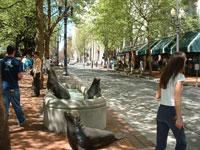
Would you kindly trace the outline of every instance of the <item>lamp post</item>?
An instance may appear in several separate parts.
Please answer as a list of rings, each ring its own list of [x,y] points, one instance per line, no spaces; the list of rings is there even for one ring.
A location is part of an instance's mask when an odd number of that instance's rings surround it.
[[[67,0],[65,0],[64,9],[64,70],[63,75],[66,76],[68,75],[67,58],[67,23],[68,19],[67,6]],[[58,0],[59,12],[60,13],[62,9],[63,1],[64,0]],[[72,1],[70,1],[69,5],[70,3],[69,7],[71,7],[71,16],[73,13],[73,8],[74,2]]]
[[[181,51],[179,50],[179,46],[180,32],[180,26],[183,22],[184,21],[185,13],[183,9],[180,9],[179,11],[179,0],[177,0],[177,14],[174,8],[171,10],[172,21],[174,25],[175,24],[176,24],[176,28],[177,40],[177,48],[176,46],[177,52]],[[176,18],[176,23],[175,20],[175,16]]]
[[[57,60],[56,64],[59,65],[59,40],[60,40],[58,36],[57,41]]]

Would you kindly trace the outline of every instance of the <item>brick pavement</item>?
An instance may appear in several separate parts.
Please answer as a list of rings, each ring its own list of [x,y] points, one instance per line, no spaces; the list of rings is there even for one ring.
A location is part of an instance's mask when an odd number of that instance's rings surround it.
[[[33,92],[31,88],[32,84],[32,80],[31,76],[26,74],[23,79],[20,83],[21,97],[21,101],[23,109],[29,123],[29,127],[23,128],[18,126],[16,118],[14,111],[11,106],[10,113],[9,126],[12,150],[71,150],[65,133],[60,134],[49,132],[43,125],[43,118],[42,114],[43,102],[43,98],[45,94],[45,89],[41,90],[41,97],[31,97]],[[114,112],[108,107],[107,110],[107,125],[106,129],[112,131],[116,133],[126,133],[126,138],[115,142],[107,147],[101,150],[154,150],[154,145],[142,135],[133,127],[132,127],[118,115]],[[47,75],[45,76],[44,86],[46,86]]]

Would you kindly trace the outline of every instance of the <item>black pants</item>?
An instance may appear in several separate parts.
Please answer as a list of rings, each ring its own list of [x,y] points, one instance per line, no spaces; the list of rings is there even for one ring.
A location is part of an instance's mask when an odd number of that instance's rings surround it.
[[[40,95],[40,73],[36,73],[36,77],[34,78],[33,85],[34,94],[38,96]]]

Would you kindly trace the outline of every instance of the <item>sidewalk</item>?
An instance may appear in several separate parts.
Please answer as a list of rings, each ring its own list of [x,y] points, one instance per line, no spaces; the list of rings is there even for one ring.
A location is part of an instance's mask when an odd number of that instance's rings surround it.
[[[43,103],[43,99],[45,95],[45,89],[41,90],[41,97],[31,97],[32,93],[32,88],[31,90],[32,83],[31,76],[26,74],[23,79],[20,83],[21,99],[21,103],[26,117],[30,125],[26,129],[18,126],[16,117],[13,108],[11,107],[10,111],[9,126],[11,142],[12,150],[39,150],[37,149],[46,150],[71,150],[71,148],[66,137],[66,133],[58,134],[54,133],[47,130],[43,125],[43,118],[42,113]],[[108,107],[107,110],[107,125],[106,130],[112,131],[116,133],[120,132],[126,134],[126,138],[115,142],[107,147],[101,150],[154,150],[154,145],[142,135],[133,127],[132,127]],[[47,76],[45,76],[44,86],[46,87]]]

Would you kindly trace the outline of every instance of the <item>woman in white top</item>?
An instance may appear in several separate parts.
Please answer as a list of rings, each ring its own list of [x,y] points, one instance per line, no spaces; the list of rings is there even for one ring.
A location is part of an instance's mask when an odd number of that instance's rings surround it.
[[[179,52],[175,52],[171,57],[168,64],[164,67],[161,74],[159,87],[156,96],[157,99],[161,99],[160,106],[158,110],[157,117],[157,137],[156,150],[164,150],[166,149],[168,133],[169,129],[171,129],[176,139],[176,145],[175,150],[186,150],[186,139],[184,131],[184,125],[182,117],[181,106],[181,96],[182,92],[183,82],[185,78],[183,74],[185,66],[186,58],[186,57],[185,53]]]

